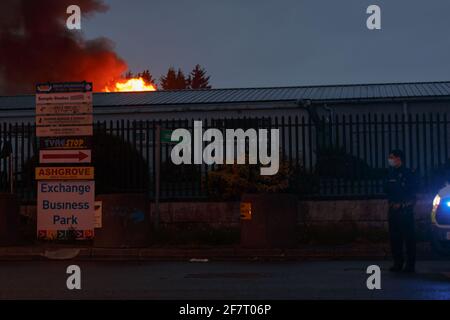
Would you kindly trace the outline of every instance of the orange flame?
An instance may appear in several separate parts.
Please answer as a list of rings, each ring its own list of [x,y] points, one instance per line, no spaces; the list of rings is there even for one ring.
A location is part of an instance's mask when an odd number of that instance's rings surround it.
[[[138,77],[140,78],[123,79],[125,80],[116,81],[113,85],[110,86],[106,86],[103,91],[106,92],[123,92],[146,91],[156,91],[156,89],[155,85],[147,83],[146,82],[142,77]]]

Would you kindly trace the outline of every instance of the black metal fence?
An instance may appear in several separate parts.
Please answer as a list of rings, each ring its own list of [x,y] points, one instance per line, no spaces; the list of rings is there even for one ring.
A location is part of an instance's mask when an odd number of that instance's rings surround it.
[[[202,119],[203,129],[216,128],[223,132],[227,129],[280,129],[280,162],[285,163],[291,170],[290,191],[306,198],[356,198],[379,197],[383,196],[382,183],[387,168],[386,159],[390,149],[399,148],[405,152],[407,166],[415,169],[420,177],[420,189],[427,192],[439,189],[445,183],[449,166],[449,121],[446,114],[397,114],[365,114],[332,116],[314,120],[307,116],[228,119]],[[184,128],[193,131],[193,119],[159,121],[132,121],[126,120],[97,122],[94,127],[93,163],[96,171],[96,193],[131,192],[147,192],[150,198],[155,194],[156,131],[159,126],[163,131]],[[0,125],[0,139],[12,143],[12,156],[0,160],[0,190],[7,191],[13,190],[25,201],[35,201],[34,168],[37,164],[38,141],[35,135],[35,127],[31,124],[4,124]],[[161,200],[208,199],[208,172],[216,169],[215,165],[198,164],[175,166],[170,159],[170,153],[175,143],[162,142],[160,155],[161,171]]]

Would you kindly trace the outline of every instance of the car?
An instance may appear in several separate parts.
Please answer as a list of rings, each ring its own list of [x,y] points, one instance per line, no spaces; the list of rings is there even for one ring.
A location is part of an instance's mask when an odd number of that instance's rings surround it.
[[[448,183],[444,188],[440,189],[438,193],[433,200],[433,204],[431,214],[431,231],[432,247],[434,251],[441,255],[450,256],[450,186]]]

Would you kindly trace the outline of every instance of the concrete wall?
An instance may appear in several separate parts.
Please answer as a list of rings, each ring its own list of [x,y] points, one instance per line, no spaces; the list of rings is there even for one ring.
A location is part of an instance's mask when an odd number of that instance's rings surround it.
[[[358,228],[364,229],[371,228],[379,228],[387,230],[387,202],[384,200],[341,200],[337,201],[299,201],[298,210],[298,225],[319,226],[337,226],[350,223]],[[160,204],[160,219],[162,225],[171,226],[195,225],[202,226],[207,226],[215,228],[237,228],[240,224],[240,217],[239,202],[169,202]],[[418,226],[425,226],[430,224],[430,215],[433,195],[424,195],[420,196],[415,207],[415,215]],[[21,206],[21,214],[35,220],[36,214],[36,206]],[[151,214],[154,213],[154,204],[150,205]]]
[[[298,224],[301,225],[307,223],[311,225],[325,225],[339,223],[353,223],[357,226],[362,228],[371,227],[378,227],[387,229],[387,211],[388,209],[386,200],[340,200],[336,201],[299,201],[298,212]],[[187,223],[204,224],[210,225],[216,227],[234,227],[239,226],[239,202],[175,202],[173,203],[162,203],[160,206],[160,215],[162,224],[183,224]],[[431,203],[433,199],[433,195],[425,195],[419,197],[415,209],[415,215],[416,219],[419,224],[426,224],[430,222]],[[152,205],[152,213],[155,207]]]
[[[234,202],[169,202],[169,203],[160,203],[160,220],[163,225],[184,224],[205,224],[214,227],[239,227],[240,221],[240,202]],[[154,206],[152,203],[151,208],[151,212],[154,213]]]

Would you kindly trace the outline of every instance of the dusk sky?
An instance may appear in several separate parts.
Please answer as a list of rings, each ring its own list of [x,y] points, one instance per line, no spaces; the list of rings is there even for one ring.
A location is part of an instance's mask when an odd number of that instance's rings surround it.
[[[136,72],[149,68],[155,77],[159,77],[169,66],[180,67],[187,72],[197,63],[205,66],[215,87],[293,86],[297,85],[421,81],[438,81],[450,79],[450,43],[449,39],[450,21],[448,15],[450,4],[449,0],[414,0],[390,1],[346,0],[339,1],[321,0],[192,0],[188,1],[106,0],[110,8],[107,13],[99,13],[83,23],[82,28],[87,38],[106,36],[115,42],[117,52],[128,64],[131,71]],[[369,31],[366,27],[366,8],[373,3],[382,8],[382,30]]]

